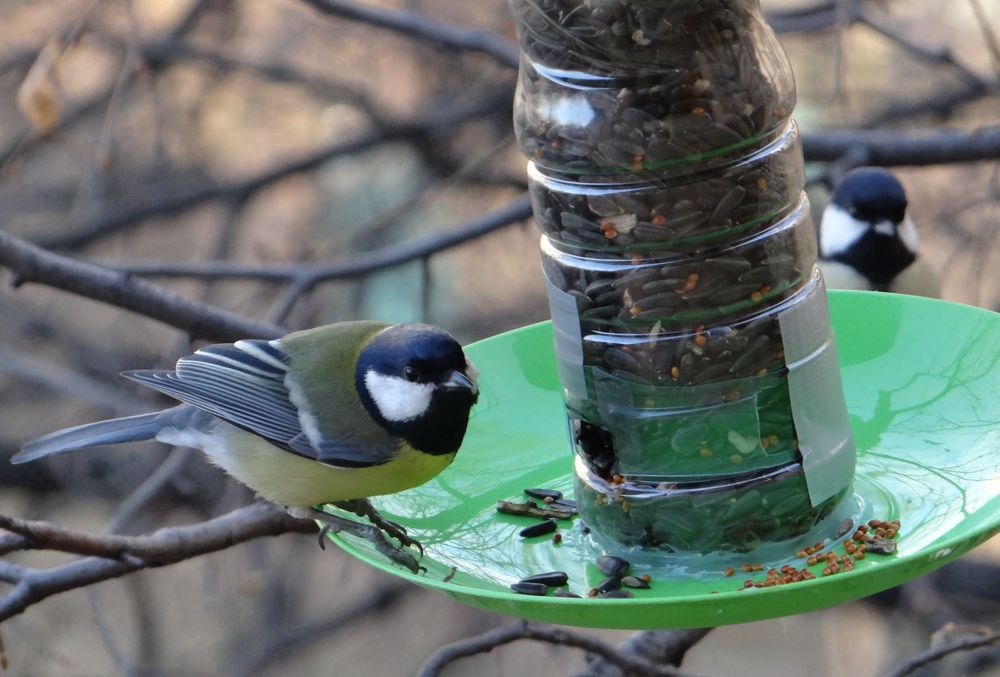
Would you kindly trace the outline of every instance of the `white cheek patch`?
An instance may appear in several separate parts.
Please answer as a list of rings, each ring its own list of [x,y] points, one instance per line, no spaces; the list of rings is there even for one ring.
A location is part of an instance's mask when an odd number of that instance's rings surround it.
[[[820,254],[826,259],[846,251],[856,241],[864,235],[868,228],[867,224],[852,217],[843,209],[837,205],[831,203],[826,208],[823,214],[820,231]]]
[[[429,407],[435,386],[430,383],[415,383],[396,376],[388,376],[369,369],[365,375],[365,385],[375,404],[384,419],[390,422],[404,422],[418,418],[424,414]]]
[[[916,255],[919,243],[917,231],[915,225],[909,216],[905,216],[898,228],[899,237],[909,251]]]
[[[466,360],[466,366],[465,373],[473,383],[473,394],[478,395],[479,391],[478,383],[479,371],[470,360]]]

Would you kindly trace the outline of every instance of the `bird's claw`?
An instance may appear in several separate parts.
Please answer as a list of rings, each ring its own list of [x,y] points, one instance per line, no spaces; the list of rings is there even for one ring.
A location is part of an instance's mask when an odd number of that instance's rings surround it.
[[[373,523],[369,525],[363,524],[318,510],[313,511],[313,515],[323,523],[319,533],[320,548],[325,550],[325,536],[331,532],[337,533],[343,531],[369,541],[376,550],[394,562],[417,574],[427,569],[418,564],[416,558],[404,547],[416,546],[422,557],[424,553],[422,545],[417,541],[409,537],[403,527],[393,522],[384,519],[368,503],[368,509],[363,513],[354,510],[355,506],[336,505],[367,518]],[[387,539],[386,535],[398,540],[402,547],[395,546]]]
[[[425,553],[422,544],[418,541],[408,536],[407,530],[401,525],[393,521],[385,519],[371,504],[367,499],[354,499],[356,500],[338,502],[335,505],[367,519],[377,528],[396,540],[404,547],[416,547],[422,558]]]
[[[334,530],[332,528],[329,524],[324,524],[320,529],[318,533],[318,542],[320,549],[325,551],[326,547],[326,538],[327,534]]]

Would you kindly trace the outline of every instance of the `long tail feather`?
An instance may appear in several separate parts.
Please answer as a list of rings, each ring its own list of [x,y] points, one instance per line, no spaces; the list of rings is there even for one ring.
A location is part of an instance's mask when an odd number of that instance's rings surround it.
[[[48,456],[85,448],[96,446],[154,439],[157,433],[164,426],[163,411],[144,414],[90,423],[69,428],[47,434],[23,445],[20,452],[11,457],[11,463],[18,464],[29,462]]]

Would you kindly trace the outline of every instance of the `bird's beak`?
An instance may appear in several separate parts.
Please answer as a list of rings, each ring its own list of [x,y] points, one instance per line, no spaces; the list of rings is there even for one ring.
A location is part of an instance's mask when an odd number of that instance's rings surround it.
[[[458,390],[463,389],[468,390],[474,393],[478,391],[475,382],[463,372],[456,370],[452,370],[445,381],[441,383],[441,387],[447,390]]]

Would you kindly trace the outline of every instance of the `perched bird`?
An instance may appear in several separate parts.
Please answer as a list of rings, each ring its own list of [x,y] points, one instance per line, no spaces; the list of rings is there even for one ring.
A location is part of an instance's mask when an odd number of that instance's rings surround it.
[[[390,545],[379,530],[317,510],[313,506],[333,502],[368,518],[382,530],[406,545],[416,545],[397,524],[383,520],[365,498],[409,489],[430,480],[450,464],[463,441],[471,408],[478,398],[477,373],[457,341],[441,329],[425,324],[395,324],[360,321],[334,324],[289,334],[274,341],[249,340],[207,346],[178,361],[174,370],[125,371],[124,376],[173,397],[184,404],[158,412],[86,424],[52,433],[25,444],[11,460],[17,464],[86,447],[154,439],[170,444],[202,449],[211,461],[268,500],[287,508],[293,515],[323,519],[333,531],[347,530],[374,541],[380,551],[416,571],[416,561],[409,553]]]
[[[901,183],[889,172],[881,168],[872,167],[855,169],[846,173],[837,186],[823,214],[820,227],[819,264],[828,288],[886,291],[936,297],[940,295],[940,285],[934,273],[918,253],[918,238],[915,226],[907,214],[907,196]]]

